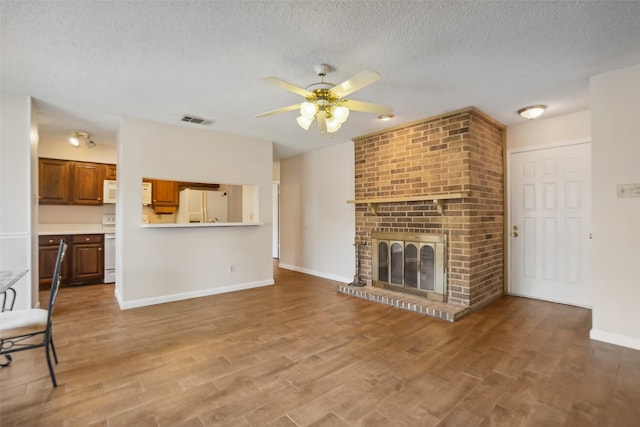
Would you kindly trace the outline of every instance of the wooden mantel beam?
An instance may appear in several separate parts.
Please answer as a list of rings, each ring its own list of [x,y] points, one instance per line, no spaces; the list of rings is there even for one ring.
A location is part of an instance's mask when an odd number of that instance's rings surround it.
[[[463,192],[461,193],[452,193],[432,195],[422,195],[398,197],[378,198],[370,198],[364,199],[348,200],[347,203],[352,204],[366,204],[374,215],[377,215],[377,210],[378,204],[385,203],[393,203],[417,201],[433,201],[439,214],[443,214],[444,204],[444,200],[457,199],[463,199],[469,196],[469,192]]]

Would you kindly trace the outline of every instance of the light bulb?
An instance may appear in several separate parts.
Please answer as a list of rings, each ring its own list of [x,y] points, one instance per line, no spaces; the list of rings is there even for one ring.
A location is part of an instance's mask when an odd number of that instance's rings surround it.
[[[344,123],[347,119],[349,115],[349,109],[345,107],[341,106],[339,106],[333,109],[333,115],[340,124]]]
[[[334,116],[331,117],[326,119],[326,124],[327,132],[331,133],[335,132],[340,129],[341,125],[340,121]]]
[[[301,128],[305,129],[303,130],[308,130],[308,129],[310,125],[313,121],[313,115],[311,118],[307,118],[301,115],[297,118],[297,122]]]
[[[300,111],[301,116],[307,119],[312,120],[317,112],[318,108],[317,104],[310,102],[305,102],[301,104]]]
[[[70,144],[75,147],[79,147],[80,143],[80,142],[78,138],[79,137],[73,136],[69,138],[69,140]]]

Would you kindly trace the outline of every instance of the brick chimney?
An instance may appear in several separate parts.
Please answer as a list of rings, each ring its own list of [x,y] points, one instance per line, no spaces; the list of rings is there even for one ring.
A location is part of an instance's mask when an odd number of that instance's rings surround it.
[[[372,262],[371,231],[409,233],[447,233],[449,238],[446,300],[448,304],[457,304],[476,309],[503,295],[504,279],[504,141],[505,127],[475,108],[471,107],[360,137],[354,139],[355,163],[356,240],[368,242],[360,252],[360,277],[370,284],[372,277]],[[402,201],[396,200],[416,196],[436,196],[443,197],[437,203],[432,200]],[[366,200],[375,200],[375,210],[366,204]],[[458,198],[446,198],[453,194],[463,196]]]

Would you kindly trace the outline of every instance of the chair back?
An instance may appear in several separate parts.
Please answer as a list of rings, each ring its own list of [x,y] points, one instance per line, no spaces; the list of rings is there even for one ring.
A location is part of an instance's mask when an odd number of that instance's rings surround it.
[[[55,303],[59,289],[62,276],[61,278],[62,263],[68,246],[61,238],[60,242],[57,256],[52,279],[50,292],[49,299],[48,311],[47,326],[47,330],[50,330]]]

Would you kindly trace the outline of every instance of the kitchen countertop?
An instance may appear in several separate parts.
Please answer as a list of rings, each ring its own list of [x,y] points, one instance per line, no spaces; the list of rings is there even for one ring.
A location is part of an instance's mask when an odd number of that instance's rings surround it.
[[[263,225],[263,223],[257,222],[216,222],[214,223],[162,223],[140,224],[140,228],[197,228],[202,227],[206,228],[223,227],[235,227],[256,226]]]
[[[39,228],[38,235],[42,236],[53,235],[62,235],[85,234],[105,234],[102,224],[39,224]]]

